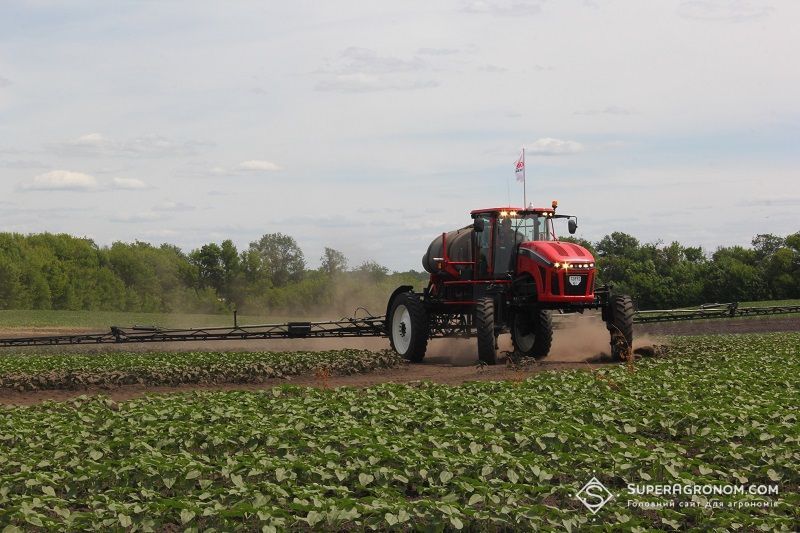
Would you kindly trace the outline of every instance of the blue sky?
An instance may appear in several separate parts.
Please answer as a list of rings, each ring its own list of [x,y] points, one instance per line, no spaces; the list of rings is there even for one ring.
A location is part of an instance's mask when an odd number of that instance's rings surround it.
[[[13,0],[0,3],[0,231],[74,233],[107,245],[115,240],[175,243],[186,249],[231,237],[241,248],[265,233],[280,231],[296,237],[314,266],[326,245],[345,251],[353,265],[370,258],[395,269],[420,268],[420,258],[435,234],[464,224],[475,207],[521,202],[521,188],[513,180],[513,166],[522,146],[528,148],[528,198],[544,206],[557,197],[562,211],[580,216],[580,236],[595,240],[612,231],[627,231],[645,241],[677,240],[713,251],[718,245],[747,244],[756,233],[788,234],[800,230],[796,213],[800,204],[800,71],[793,57],[800,44],[796,26],[800,5],[791,1],[607,1],[459,0],[436,2],[253,2],[157,1],[136,2]]]

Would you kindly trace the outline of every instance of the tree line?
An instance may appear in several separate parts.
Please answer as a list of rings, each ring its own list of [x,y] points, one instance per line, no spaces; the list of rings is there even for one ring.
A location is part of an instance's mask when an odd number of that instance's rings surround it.
[[[186,254],[176,246],[116,242],[109,246],[99,246],[89,239],[62,234],[30,234],[0,233],[0,309],[112,310],[146,312],[222,312],[234,309],[255,314],[290,313],[323,309],[350,314],[357,305],[368,306],[373,313],[382,314],[387,295],[399,284],[424,285],[427,275],[413,270],[397,274],[371,260],[352,268],[342,252],[326,247],[317,269],[308,268],[303,251],[291,236],[275,233],[268,234],[239,251],[231,240],[206,244]],[[597,258],[599,283],[614,283],[615,289],[632,295],[641,309],[675,307],[710,302],[800,298],[800,232],[784,237],[769,234],[757,235],[750,246],[721,247],[709,255],[702,248],[673,243],[643,243],[627,233],[615,232],[594,243],[579,239],[568,239],[587,247]]]
[[[709,255],[700,247],[684,246],[678,242],[666,243],[643,243],[627,233],[615,232],[594,243],[580,239],[568,239],[583,245],[592,252],[597,259],[600,283],[612,283],[616,291],[632,295],[639,309],[671,308],[709,303],[794,299],[800,298],[800,232],[784,237],[768,234],[759,234],[753,238],[750,247],[737,246],[721,247]]]
[[[326,248],[319,269],[308,269],[304,253],[292,237],[279,233],[267,234],[240,252],[231,240],[206,244],[188,253],[173,245],[165,244],[158,246],[138,241],[133,243],[116,242],[109,246],[98,246],[93,240],[64,234],[30,234],[0,233],[0,309],[110,310],[148,312],[225,312],[233,310],[257,314],[324,309],[352,313],[346,308],[359,298],[382,314],[385,298],[396,285],[407,283],[419,285],[425,276],[417,272],[393,273],[372,260],[349,269],[346,257],[337,250]]]

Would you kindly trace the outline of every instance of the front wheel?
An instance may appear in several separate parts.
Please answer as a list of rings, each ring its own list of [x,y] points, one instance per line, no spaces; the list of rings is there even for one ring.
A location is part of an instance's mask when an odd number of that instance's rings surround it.
[[[389,337],[391,346],[398,354],[412,362],[421,362],[425,355],[429,333],[429,324],[427,311],[417,295],[412,292],[406,292],[398,295],[394,298],[388,318],[390,322],[389,327]]]
[[[553,332],[552,317],[549,310],[535,310],[531,312],[520,311],[514,314],[511,331],[511,337],[516,354],[525,357],[530,357],[538,359],[546,357],[549,353],[552,344]]]
[[[632,299],[626,295],[612,296],[609,306],[609,311],[606,324],[611,336],[611,347],[613,360],[624,361],[632,357],[634,305]]]

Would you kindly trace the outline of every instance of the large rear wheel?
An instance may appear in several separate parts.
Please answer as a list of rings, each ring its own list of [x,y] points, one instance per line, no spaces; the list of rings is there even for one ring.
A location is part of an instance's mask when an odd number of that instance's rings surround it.
[[[613,360],[624,361],[632,357],[633,337],[633,327],[634,307],[632,299],[626,295],[612,296],[609,306],[608,320],[606,324],[611,336],[611,348]]]
[[[494,300],[490,297],[484,297],[477,300],[475,311],[475,323],[477,335],[478,351],[479,360],[487,364],[492,365],[496,364],[496,342],[494,312]]]
[[[425,355],[429,333],[429,324],[427,311],[417,295],[412,292],[406,292],[398,295],[394,298],[388,318],[390,322],[389,327],[389,335],[391,347],[400,355],[412,362],[421,362]]]
[[[531,312],[520,311],[514,314],[511,331],[511,335],[516,355],[526,357],[530,357],[538,359],[546,357],[549,353],[552,344],[553,330],[551,313],[547,310],[535,310]]]

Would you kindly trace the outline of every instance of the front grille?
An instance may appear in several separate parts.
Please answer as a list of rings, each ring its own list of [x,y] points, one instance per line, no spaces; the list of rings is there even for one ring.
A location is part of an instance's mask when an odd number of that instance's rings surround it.
[[[567,272],[565,275],[565,288],[564,290],[566,295],[585,295],[587,291],[587,286],[588,276],[584,274],[575,274]]]

